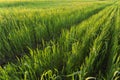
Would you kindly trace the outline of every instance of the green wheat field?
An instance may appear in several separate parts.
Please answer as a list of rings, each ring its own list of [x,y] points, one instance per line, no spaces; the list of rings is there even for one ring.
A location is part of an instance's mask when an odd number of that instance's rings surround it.
[[[0,80],[120,80],[120,0],[0,0]]]

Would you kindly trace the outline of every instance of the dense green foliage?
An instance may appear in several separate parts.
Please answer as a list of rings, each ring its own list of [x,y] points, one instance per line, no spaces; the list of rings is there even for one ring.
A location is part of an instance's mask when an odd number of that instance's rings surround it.
[[[26,1],[24,2],[16,2],[6,3],[0,2],[0,16],[0,80],[86,80],[90,80],[87,78],[93,78],[99,80],[119,80],[120,78],[120,21],[120,1],[109,2],[105,1],[95,1],[97,2],[89,1],[68,1],[62,2],[58,1],[49,1],[45,2],[45,1],[39,2]],[[53,8],[53,4],[57,5],[59,7]],[[48,8],[47,4],[52,7]],[[38,5],[40,4],[44,4],[44,6]],[[43,7],[47,7],[44,10]],[[52,5],[49,4],[53,3]],[[63,5],[64,2],[64,7]]]

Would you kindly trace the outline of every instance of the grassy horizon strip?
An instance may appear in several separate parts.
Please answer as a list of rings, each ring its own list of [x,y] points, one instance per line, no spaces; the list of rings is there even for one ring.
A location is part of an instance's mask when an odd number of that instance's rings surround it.
[[[98,4],[103,3],[101,4],[106,4],[107,2],[98,1],[94,2],[89,1],[85,2],[87,1],[6,1],[4,2],[0,2],[0,8],[6,8],[7,9],[16,7],[17,8],[34,8],[32,9],[37,8],[53,8],[67,6],[71,7],[72,4],[72,6],[79,5],[81,3],[89,4],[92,3]]]

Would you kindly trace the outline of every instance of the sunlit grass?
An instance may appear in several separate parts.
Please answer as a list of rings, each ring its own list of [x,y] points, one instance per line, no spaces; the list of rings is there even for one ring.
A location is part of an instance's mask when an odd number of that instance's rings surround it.
[[[119,80],[120,76],[119,77],[120,69],[120,57],[119,52],[120,52],[119,48],[120,44],[119,40],[120,40],[119,32],[120,28],[119,29],[120,21],[120,11],[119,2],[95,1],[63,1],[65,2],[59,1],[28,1],[24,0],[20,1],[19,0],[13,1],[15,0],[7,1],[1,0],[0,3],[0,60],[0,80],[64,80],[62,79],[69,80],[87,80],[92,79],[97,80],[95,79],[102,80]],[[42,6],[39,4],[43,4]],[[33,4],[30,3],[35,3]]]

